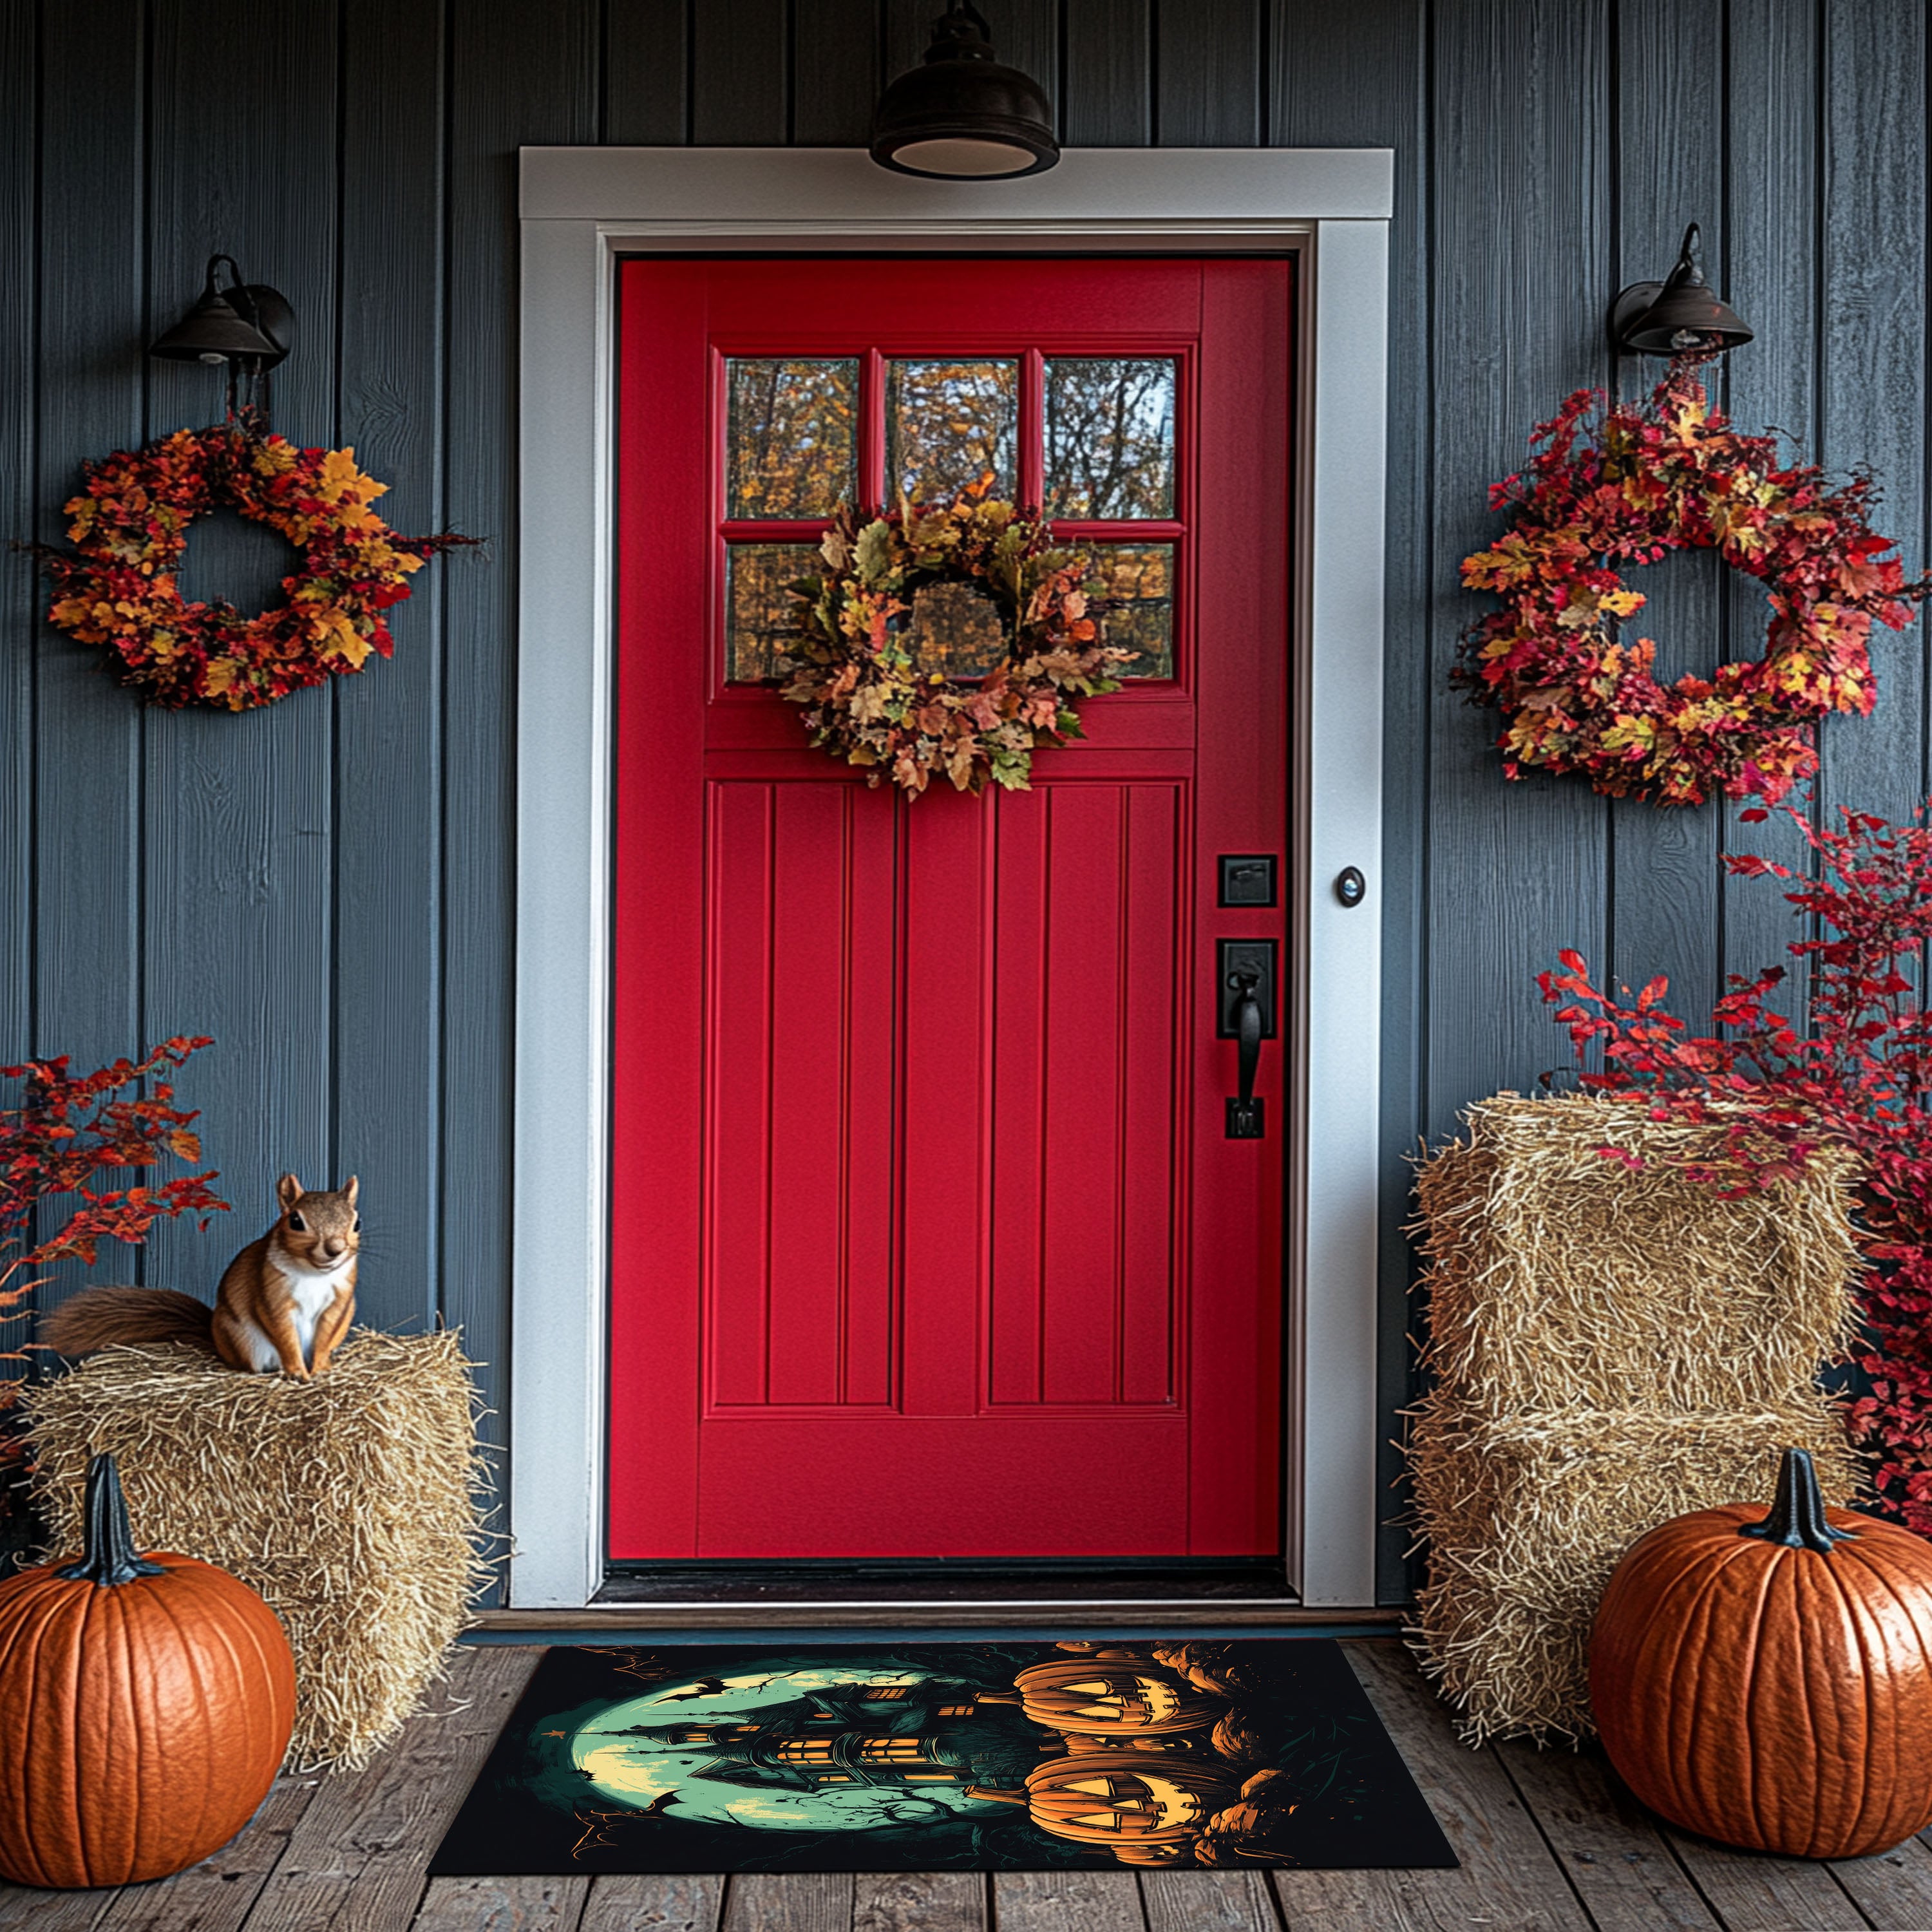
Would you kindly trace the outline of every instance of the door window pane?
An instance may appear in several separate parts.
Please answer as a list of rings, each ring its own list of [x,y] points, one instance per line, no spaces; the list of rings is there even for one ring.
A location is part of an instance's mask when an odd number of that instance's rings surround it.
[[[991,471],[992,496],[1011,501],[1017,490],[1016,460],[1019,364],[1014,360],[897,360],[890,364],[887,397],[888,478],[890,487],[919,502],[945,502]]]
[[[998,607],[972,583],[943,578],[924,585],[913,592],[910,614],[899,621],[910,627],[910,652],[920,672],[929,677],[969,682],[985,676],[1007,656],[1009,646],[1006,629]]]
[[[1172,518],[1174,514],[1175,365],[1172,358],[1125,360],[1083,358],[1050,360],[1046,366],[1046,497],[1049,515],[1066,519],[1100,520]]]
[[[817,546],[808,544],[743,544],[728,548],[726,676],[732,682],[755,682],[777,675],[786,643],[796,633],[801,600],[788,588],[794,582],[818,574],[822,562]]]
[[[858,367],[856,359],[730,358],[727,364],[729,401],[727,516],[736,519],[812,518],[830,516],[839,502],[855,498]]]
[[[1108,644],[1136,653],[1118,674],[1130,680],[1172,678],[1174,675],[1173,591],[1174,546],[1171,543],[1132,544],[1094,543],[1076,546],[1090,568],[1085,590]]]

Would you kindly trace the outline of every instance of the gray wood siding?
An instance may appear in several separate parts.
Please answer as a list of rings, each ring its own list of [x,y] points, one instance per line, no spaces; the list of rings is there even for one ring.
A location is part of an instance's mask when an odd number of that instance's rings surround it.
[[[88,1064],[176,1031],[217,1036],[183,1080],[238,1214],[100,1269],[209,1292],[226,1257],[266,1221],[274,1174],[362,1175],[369,1232],[362,1306],[382,1324],[462,1323],[501,1417],[512,1364],[506,1290],[513,755],[514,637],[515,149],[526,142],[858,143],[880,79],[916,58],[939,0],[222,0],[0,1],[0,534],[56,539],[81,458],[219,413],[214,377],[146,359],[142,344],[188,304],[215,248],[291,296],[302,334],[275,388],[277,426],[301,442],[349,442],[393,488],[381,507],[404,529],[462,528],[490,547],[433,566],[396,618],[397,657],[364,676],[242,717],[143,712],[40,619],[45,588],[9,554],[0,673],[0,1057],[68,1052]],[[1391,1412],[1408,1392],[1407,1155],[1471,1100],[1561,1061],[1533,975],[1563,944],[1628,978],[1666,970],[1695,1011],[1722,975],[1777,957],[1786,925],[1774,888],[1725,881],[1718,861],[1736,814],[1609,806],[1573,782],[1504,785],[1484,715],[1448,693],[1443,674],[1474,605],[1457,590],[1456,560],[1495,527],[1484,493],[1571,387],[1614,379],[1600,316],[1620,281],[1663,272],[1684,222],[1700,220],[1713,278],[1760,332],[1721,378],[1742,418],[1782,426],[1834,466],[1874,465],[1912,567],[1926,552],[1928,49],[1920,0],[983,0],[1000,48],[1054,88],[1072,143],[1388,145],[1397,148],[1389,559],[1384,1378]],[[1828,731],[1825,800],[1901,812],[1927,785],[1925,638],[1919,628],[1883,642],[1879,714]],[[1754,648],[1763,607],[1752,588],[1689,557],[1645,584],[1673,669]],[[261,548],[213,526],[195,541],[196,580],[218,591],[263,575]],[[1404,1586],[1391,1532],[1384,1594]]]

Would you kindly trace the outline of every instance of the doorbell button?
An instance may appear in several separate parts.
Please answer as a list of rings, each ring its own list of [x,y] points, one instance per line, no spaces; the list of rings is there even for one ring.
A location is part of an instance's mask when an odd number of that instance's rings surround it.
[[[1366,896],[1366,882],[1363,872],[1351,866],[1342,871],[1334,880],[1334,890],[1336,898],[1345,908],[1352,908],[1361,904]]]

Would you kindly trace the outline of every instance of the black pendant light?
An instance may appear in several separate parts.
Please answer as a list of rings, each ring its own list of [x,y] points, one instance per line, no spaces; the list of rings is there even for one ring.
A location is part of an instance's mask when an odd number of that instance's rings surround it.
[[[1684,231],[1678,259],[1665,282],[1634,284],[1618,293],[1610,314],[1610,333],[1613,344],[1622,352],[1665,356],[1721,352],[1753,340],[1753,331],[1707,286],[1695,257],[1700,231],[1694,223]]]
[[[190,313],[150,344],[149,354],[164,359],[214,364],[243,364],[262,372],[277,365],[287,353],[292,333],[293,312],[284,298],[270,286],[244,284],[238,266],[231,256],[218,253],[208,260],[204,290]],[[231,278],[226,289],[218,286],[218,270],[226,263]]]
[[[951,179],[1014,177],[1044,172],[1060,159],[1051,106],[1042,89],[1029,76],[996,61],[986,21],[968,0],[954,0],[937,23],[922,64],[897,76],[882,94],[876,110],[870,151],[872,159],[884,167],[922,177]]]

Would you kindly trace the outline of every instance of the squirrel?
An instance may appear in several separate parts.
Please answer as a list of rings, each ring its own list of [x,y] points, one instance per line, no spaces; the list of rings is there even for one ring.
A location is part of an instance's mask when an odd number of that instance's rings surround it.
[[[352,1174],[340,1190],[306,1192],[296,1175],[285,1173],[276,1184],[281,1214],[268,1231],[236,1256],[222,1276],[214,1306],[175,1290],[118,1286],[88,1287],[55,1310],[40,1326],[40,1340],[61,1355],[78,1356],[115,1344],[182,1340],[212,1350],[231,1367],[245,1372],[282,1372],[302,1380],[325,1371],[352,1316],[362,1221],[356,1207],[359,1182]]]

